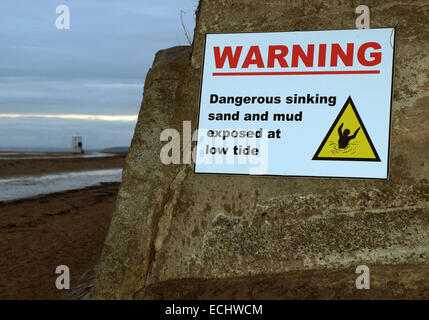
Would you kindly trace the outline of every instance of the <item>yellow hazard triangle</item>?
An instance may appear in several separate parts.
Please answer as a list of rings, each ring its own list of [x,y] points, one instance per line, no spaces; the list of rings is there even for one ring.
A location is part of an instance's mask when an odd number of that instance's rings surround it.
[[[350,96],[349,97],[320,145],[312,159],[313,160],[329,160],[352,161],[381,161],[354,104]]]

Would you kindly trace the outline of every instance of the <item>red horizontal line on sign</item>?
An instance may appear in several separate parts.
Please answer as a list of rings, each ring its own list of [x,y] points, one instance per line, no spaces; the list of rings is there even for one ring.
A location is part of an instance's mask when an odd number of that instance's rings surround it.
[[[349,70],[347,71],[301,71],[279,72],[213,72],[212,76],[249,76],[270,75],[312,75],[335,74],[379,74],[381,70]]]

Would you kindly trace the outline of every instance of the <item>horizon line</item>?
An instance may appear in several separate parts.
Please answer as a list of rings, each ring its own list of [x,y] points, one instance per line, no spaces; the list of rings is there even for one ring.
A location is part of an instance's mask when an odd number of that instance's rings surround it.
[[[89,120],[110,121],[137,121],[138,115],[102,115],[80,114],[13,114],[1,113],[0,118],[38,118],[61,119],[85,120]]]

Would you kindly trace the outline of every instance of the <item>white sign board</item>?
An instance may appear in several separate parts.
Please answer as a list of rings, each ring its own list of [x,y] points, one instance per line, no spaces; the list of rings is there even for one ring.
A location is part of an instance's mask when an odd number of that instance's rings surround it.
[[[367,178],[388,179],[392,83],[395,29],[390,28],[376,29],[261,33],[207,34],[206,38],[201,90],[197,148],[195,162],[195,173],[247,174],[320,177]]]

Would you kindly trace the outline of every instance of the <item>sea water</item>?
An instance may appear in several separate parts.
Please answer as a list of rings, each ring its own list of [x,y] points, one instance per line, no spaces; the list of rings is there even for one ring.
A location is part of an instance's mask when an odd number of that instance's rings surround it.
[[[109,153],[93,152],[81,154],[53,155],[49,155],[49,153],[43,152],[0,152],[0,160],[21,160],[52,159],[63,159],[86,158],[93,158],[108,157],[112,157],[116,154]]]
[[[80,189],[106,182],[120,182],[122,178],[122,169],[108,169],[104,170],[94,170],[74,172],[68,172],[52,174],[13,177],[13,178],[0,179],[0,201],[26,198],[42,194],[46,194],[69,190]]]

